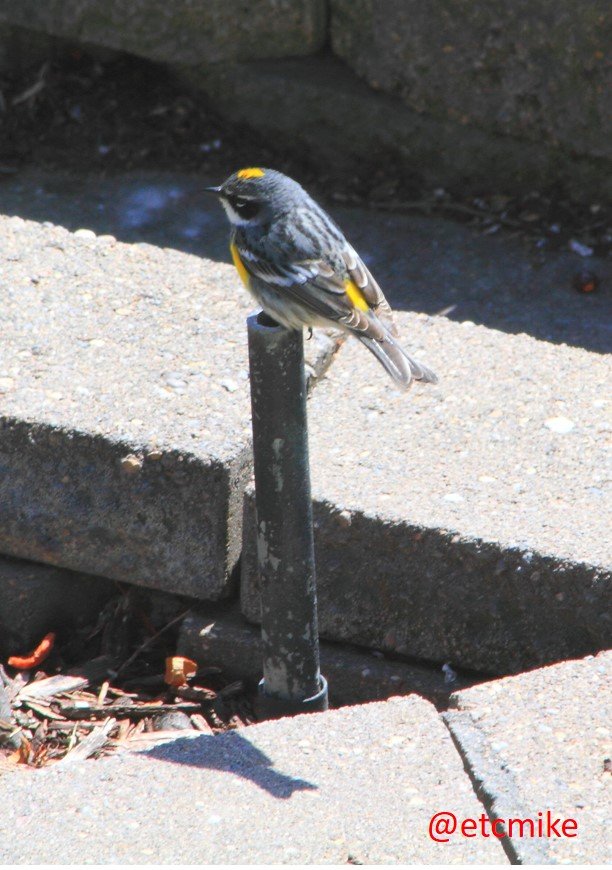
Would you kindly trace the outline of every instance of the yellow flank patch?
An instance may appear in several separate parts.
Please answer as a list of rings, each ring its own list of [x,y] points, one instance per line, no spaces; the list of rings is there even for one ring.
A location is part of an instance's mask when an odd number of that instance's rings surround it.
[[[353,280],[347,279],[344,283],[345,291],[353,306],[361,310],[365,311],[369,310],[369,306],[363,294]]]
[[[241,259],[237,246],[233,242],[230,245],[230,250],[233,262],[244,285],[248,288],[249,286],[249,275]]]
[[[263,177],[265,173],[263,169],[256,167],[252,167],[243,169],[237,172],[237,177],[241,179],[249,179]]]

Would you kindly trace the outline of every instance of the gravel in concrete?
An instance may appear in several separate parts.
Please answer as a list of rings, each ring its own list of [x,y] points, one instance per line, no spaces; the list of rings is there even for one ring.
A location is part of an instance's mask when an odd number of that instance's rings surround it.
[[[610,573],[608,438],[610,429],[609,364],[605,357],[577,349],[554,346],[522,335],[510,336],[471,324],[402,314],[397,318],[405,347],[440,374],[439,387],[414,387],[408,395],[395,392],[384,372],[357,342],[347,342],[331,372],[312,398],[309,409],[320,624],[323,636],[491,672],[504,673],[612,646],[612,577]],[[259,620],[252,501],[248,501],[242,595],[243,609],[249,619]]]
[[[0,286],[3,333],[0,364],[0,549],[9,554],[193,596],[217,598],[231,591],[230,576],[241,548],[242,492],[250,474],[250,419],[245,318],[253,304],[230,267],[147,245],[126,245],[83,228],[72,234],[58,227],[34,224],[14,217],[0,219]],[[329,351],[325,336],[308,344],[312,367],[321,366]]]
[[[249,864],[404,863],[503,863],[506,859],[497,839],[453,837],[448,843],[434,843],[427,830],[433,813],[450,809],[460,818],[479,818],[484,811],[476,797],[449,734],[432,705],[413,697],[266,723],[216,737],[206,736],[173,742],[144,753],[123,755],[30,774],[10,774],[0,778],[3,811],[0,817],[0,861],[15,863],[245,863]]]
[[[445,717],[482,798],[493,816],[501,818],[523,817],[538,820],[538,812],[545,819],[549,810],[556,819],[576,821],[566,829],[576,836],[566,837],[552,834],[537,841],[521,834],[517,827],[509,845],[514,863],[609,864],[612,859],[609,834],[612,780],[610,761],[612,754],[612,698],[610,692],[612,676],[612,651],[578,661],[571,661],[464,690],[453,696],[452,702],[456,709],[448,712]]]

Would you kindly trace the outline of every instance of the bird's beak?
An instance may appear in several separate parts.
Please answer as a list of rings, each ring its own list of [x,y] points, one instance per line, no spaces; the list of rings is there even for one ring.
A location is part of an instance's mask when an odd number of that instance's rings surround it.
[[[219,186],[211,186],[209,187],[205,187],[202,189],[206,192],[212,193],[216,195],[220,195],[222,188]]]

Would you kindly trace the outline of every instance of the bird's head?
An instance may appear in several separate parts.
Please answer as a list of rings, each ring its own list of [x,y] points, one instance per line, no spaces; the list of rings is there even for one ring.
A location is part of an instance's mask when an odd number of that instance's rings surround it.
[[[250,167],[235,172],[218,187],[209,187],[205,189],[218,196],[230,222],[235,226],[251,226],[268,223],[290,209],[298,192],[303,192],[300,186],[290,178],[275,170],[257,167]]]

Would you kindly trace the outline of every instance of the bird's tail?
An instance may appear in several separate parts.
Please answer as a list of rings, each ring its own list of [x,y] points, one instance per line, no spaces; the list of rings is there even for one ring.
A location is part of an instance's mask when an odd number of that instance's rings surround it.
[[[358,335],[359,340],[373,353],[397,385],[405,391],[409,388],[413,379],[429,383],[436,384],[438,379],[434,372],[423,364],[406,354],[399,344],[388,333],[384,340],[379,340],[363,335]]]

